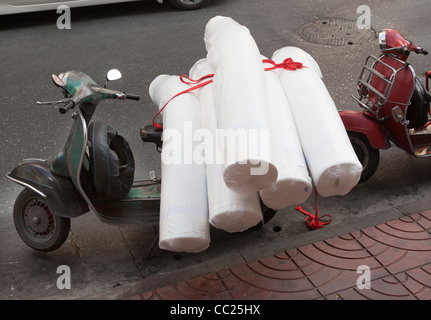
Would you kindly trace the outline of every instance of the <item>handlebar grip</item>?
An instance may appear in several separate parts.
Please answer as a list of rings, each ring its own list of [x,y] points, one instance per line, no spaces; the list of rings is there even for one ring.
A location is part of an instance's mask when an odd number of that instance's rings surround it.
[[[126,95],[125,99],[135,100],[138,101],[140,100],[140,96],[139,95],[127,94]]]
[[[62,114],[64,114],[69,110],[75,106],[75,103],[72,101],[70,102],[64,106],[63,106],[59,108],[59,112]]]
[[[400,50],[403,54],[407,56],[410,55],[410,51],[408,47],[404,46],[400,48]]]

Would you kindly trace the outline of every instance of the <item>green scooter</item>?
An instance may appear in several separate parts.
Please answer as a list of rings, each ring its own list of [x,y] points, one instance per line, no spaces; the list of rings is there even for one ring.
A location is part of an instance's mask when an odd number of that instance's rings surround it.
[[[161,194],[161,183],[152,170],[149,180],[133,181],[135,165],[132,152],[126,140],[111,127],[99,121],[92,121],[92,117],[99,103],[105,99],[140,100],[139,96],[113,90],[98,85],[85,73],[78,71],[70,71],[57,75],[51,75],[55,85],[62,89],[65,99],[47,102],[38,102],[39,105],[60,105],[59,112],[65,114],[73,108],[78,107],[72,116],[73,124],[64,147],[51,161],[39,159],[26,159],[5,176],[25,188],[18,196],[15,202],[13,214],[15,226],[20,237],[26,244],[37,251],[48,252],[59,248],[66,240],[70,232],[70,219],[92,211],[101,221],[112,224],[126,224],[141,223],[151,226],[158,225]],[[156,129],[150,124],[140,129],[141,139],[145,142],[155,143],[159,152],[162,147],[162,130]],[[275,211],[261,204],[264,218],[257,228],[267,222],[275,215]],[[108,72],[106,78],[107,82],[121,78],[121,73],[114,68]]]

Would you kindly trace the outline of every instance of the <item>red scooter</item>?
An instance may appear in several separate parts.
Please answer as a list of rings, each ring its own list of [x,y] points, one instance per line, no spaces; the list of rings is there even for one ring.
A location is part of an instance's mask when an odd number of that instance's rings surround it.
[[[387,29],[381,32],[379,36],[379,44],[382,55],[376,57],[372,55],[367,58],[358,81],[358,89],[359,97],[352,96],[363,110],[359,111],[340,111],[340,115],[355,151],[364,168],[359,182],[367,181],[377,170],[380,158],[379,149],[389,149],[392,143],[408,153],[416,157],[431,157],[431,128],[429,120],[431,96],[429,92],[429,79],[431,75],[431,71],[426,73],[426,87],[417,76],[413,68],[407,61],[411,52],[427,55],[427,51],[420,47],[415,46],[412,42],[404,38],[397,30]]]

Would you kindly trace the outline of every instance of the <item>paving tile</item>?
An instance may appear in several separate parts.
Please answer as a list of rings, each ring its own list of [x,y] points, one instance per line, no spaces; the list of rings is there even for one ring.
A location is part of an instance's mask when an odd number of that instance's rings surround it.
[[[372,300],[367,297],[361,294],[361,291],[355,288],[350,288],[336,293],[332,293],[325,296],[323,297],[327,300]]]
[[[152,299],[157,300],[159,299],[164,300],[188,300],[188,297],[183,295],[183,294],[176,289],[176,285],[170,285],[159,289],[155,290],[152,296]]]
[[[309,279],[322,295],[327,295],[332,293],[336,293],[350,287],[356,285],[356,282],[359,275],[355,273],[357,272],[336,269],[325,267],[318,272],[310,276]]]
[[[371,255],[375,256],[386,250],[387,250],[387,246],[381,243],[380,243],[373,239],[369,237],[364,233],[363,234],[362,230],[358,233],[360,234],[357,238],[358,243],[368,251]]]
[[[238,299],[239,300],[271,300],[274,298],[270,297],[273,295],[273,292],[268,290],[264,290],[257,288],[256,288],[249,286],[249,288],[250,290],[243,296]]]
[[[372,281],[369,289],[364,288],[360,289],[355,286],[333,294],[326,295],[324,299],[333,300],[416,300],[416,297],[408,290],[396,279],[392,276],[379,279]]]
[[[431,231],[431,210],[429,210],[416,215],[418,215],[417,223],[425,230]]]
[[[255,272],[246,265],[244,266],[240,266],[232,269],[232,273],[239,279],[243,281],[251,286],[265,290],[273,291],[278,292],[295,292],[306,291],[314,289],[312,285],[306,277],[289,279],[284,279],[269,277],[265,275],[259,274]]]
[[[360,245],[356,240],[349,242],[354,242],[356,249],[346,249],[338,245],[344,241],[339,238],[333,238],[328,241],[323,241],[315,243],[314,246],[318,249],[326,254],[335,258],[347,259],[356,260],[361,259],[372,258],[372,255],[366,250],[362,247]],[[351,248],[355,246],[350,245]],[[346,244],[345,243],[340,244]]]
[[[391,247],[395,247],[400,249],[418,251],[431,251],[431,234],[424,230],[421,232],[407,232],[401,231],[397,229],[392,228],[386,224],[382,224],[380,225],[364,229],[363,232],[368,236],[376,241]]]
[[[411,270],[407,271],[406,274],[408,276],[409,280],[414,281],[416,285],[417,284],[418,288],[412,288],[412,292],[417,292],[421,289],[425,289],[426,288],[431,289],[431,266],[427,266],[425,267],[418,268]],[[431,295],[429,298],[431,299]]]
[[[293,249],[228,269],[222,270],[128,298],[138,300],[143,299],[192,300],[219,299],[253,300],[302,299],[353,300],[403,300],[416,299],[431,300],[431,209],[391,221]],[[363,273],[357,268],[362,265],[370,268],[370,289],[362,289],[356,285]]]
[[[349,257],[350,252],[339,251],[338,256],[332,255],[330,250],[321,243],[314,244],[308,245],[299,249],[303,255],[310,259],[310,260],[323,265],[337,269],[341,269],[350,270],[356,271],[359,265],[367,265],[371,268],[376,268],[378,265],[375,259],[369,254],[361,252],[362,259],[357,258],[353,259]]]
[[[242,299],[246,297],[251,294],[255,288],[251,286],[245,282],[239,279],[229,271],[229,276],[225,278],[222,280],[224,285],[228,291],[232,299]],[[265,295],[267,294],[266,292]]]
[[[206,277],[202,277],[196,278],[177,284],[177,290],[190,299],[194,300],[211,299],[217,300],[222,299],[231,299],[230,295],[226,288],[223,284],[223,282],[218,279],[216,280],[211,279],[205,276]]]
[[[274,261],[276,260],[273,256],[272,259],[265,259],[265,261],[261,261],[261,260],[248,263],[247,266],[253,271],[263,276],[270,278],[289,280],[290,279],[300,279],[304,276],[300,269],[297,268],[292,261]]]
[[[377,226],[383,229],[381,230],[388,229],[392,229],[396,232],[402,237],[404,235],[405,238],[412,239],[418,238],[419,239],[424,238],[423,233],[424,229],[416,223],[420,218],[419,214],[412,214],[414,215],[402,217],[396,220],[390,221],[384,224]]]
[[[409,299],[414,298],[410,292],[404,287],[396,277],[392,276],[389,276],[384,278],[376,280],[371,283],[371,290],[367,290],[367,292],[371,293],[380,299],[392,299],[390,298],[399,299]]]

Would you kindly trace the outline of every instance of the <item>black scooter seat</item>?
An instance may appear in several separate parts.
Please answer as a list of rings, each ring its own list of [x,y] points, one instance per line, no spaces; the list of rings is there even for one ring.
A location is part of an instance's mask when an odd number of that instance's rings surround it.
[[[421,93],[422,94],[424,99],[424,103],[428,103],[431,102],[431,95],[426,89],[422,81],[419,80],[421,79],[416,78],[416,83],[419,85]]]

